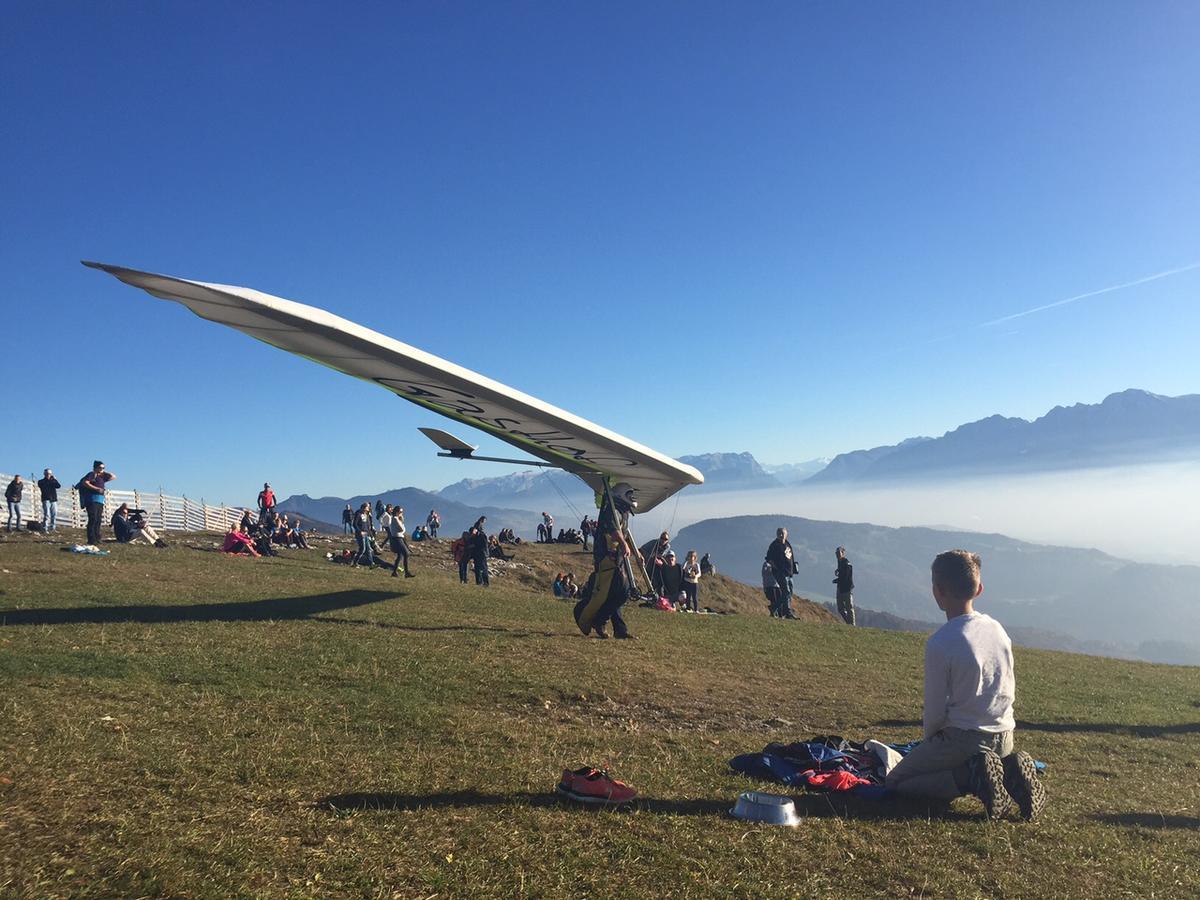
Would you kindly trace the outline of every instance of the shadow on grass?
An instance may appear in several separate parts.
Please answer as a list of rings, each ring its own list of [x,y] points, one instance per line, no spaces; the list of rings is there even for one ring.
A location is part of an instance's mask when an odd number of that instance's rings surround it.
[[[1179,734],[1200,734],[1200,722],[1184,723],[1169,725],[1148,725],[1117,723],[1047,723],[1018,720],[1016,726],[1018,731],[1035,731],[1055,733],[1094,733],[1124,735],[1145,738],[1153,738]],[[921,729],[923,724],[920,720],[887,719],[873,723],[874,727],[904,727]]]
[[[1156,813],[1116,813],[1112,814],[1097,814],[1090,817],[1094,820],[1108,825],[1133,826],[1161,829],[1200,829],[1200,817],[1177,815],[1164,815]]]
[[[484,794],[474,790],[418,795],[391,793],[353,793],[328,796],[316,802],[316,807],[341,812],[365,810],[388,811],[406,811],[430,809],[484,807],[575,808],[589,811],[606,807],[575,803],[550,792],[544,793],[521,792],[509,794]],[[674,801],[639,797],[634,803],[624,807],[609,809],[615,812],[640,812],[664,815],[702,815],[707,816],[724,814],[732,805],[732,801],[695,799]]]
[[[331,795],[315,802],[316,808],[339,812],[362,811],[413,811],[425,809],[504,807],[600,809],[604,807],[575,803],[550,792],[540,793],[485,794],[474,790],[419,795],[368,792]],[[894,798],[887,801],[864,800],[835,794],[805,794],[793,797],[799,815],[803,817],[896,821],[933,818],[946,821],[977,821],[982,819],[982,810],[975,814],[958,810],[949,806]],[[637,812],[641,814],[728,817],[736,798],[671,800],[642,797],[627,806],[610,809],[615,812]]]
[[[886,799],[865,799],[835,792],[827,793],[810,793],[793,796],[797,812],[801,817],[888,821],[903,821],[936,819],[942,821],[983,821],[982,805],[974,812],[957,809],[948,803],[941,803],[903,797],[889,794]]]
[[[404,596],[403,592],[389,591],[346,590],[318,595],[257,600],[253,601],[179,605],[159,605],[149,604],[107,607],[0,610],[0,625],[99,624],[135,623],[145,624],[212,621],[237,622],[304,619],[322,613],[362,606]]]
[[[511,635],[517,637],[561,637],[560,633],[486,625],[467,625],[469,624],[427,626],[398,624],[394,623],[329,617],[321,616],[319,621],[343,625],[357,625],[410,632],[486,632]]]

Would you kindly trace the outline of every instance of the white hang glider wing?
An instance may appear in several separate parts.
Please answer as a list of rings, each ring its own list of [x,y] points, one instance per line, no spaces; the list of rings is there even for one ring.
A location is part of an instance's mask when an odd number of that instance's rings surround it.
[[[232,327],[262,341],[360,379],[373,382],[426,409],[481,430],[583,479],[593,490],[601,491],[605,477],[630,483],[637,492],[639,512],[650,510],[688,484],[701,484],[704,478],[698,471],[624,437],[500,383],[320,309],[246,288],[200,282],[88,261],[84,265],[104,271],[159,298],[180,302],[200,317]]]

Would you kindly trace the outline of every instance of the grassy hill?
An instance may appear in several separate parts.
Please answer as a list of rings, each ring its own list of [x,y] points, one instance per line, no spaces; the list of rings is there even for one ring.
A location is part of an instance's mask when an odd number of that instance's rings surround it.
[[[730,772],[727,759],[768,743],[826,733],[904,741],[919,736],[922,637],[815,621],[783,622],[756,615],[692,616],[630,610],[634,642],[585,640],[574,628],[567,605],[550,597],[545,574],[565,563],[585,572],[584,557],[573,548],[522,546],[487,589],[459,585],[443,545],[415,545],[413,580],[328,564],[317,551],[261,560],[226,558],[207,536],[163,550],[112,545],[105,559],[67,554],[59,545],[23,535],[0,543],[0,894],[13,897],[462,896],[695,896],[1184,897],[1200,885],[1200,670],[1018,649],[1018,744],[1048,763],[1049,808],[1039,823],[983,822],[975,801],[961,799],[948,809],[798,794],[802,825],[790,831],[750,825],[724,815],[740,791],[760,786]],[[558,802],[550,792],[564,766],[603,762],[640,791],[641,802],[629,812],[584,811]]]

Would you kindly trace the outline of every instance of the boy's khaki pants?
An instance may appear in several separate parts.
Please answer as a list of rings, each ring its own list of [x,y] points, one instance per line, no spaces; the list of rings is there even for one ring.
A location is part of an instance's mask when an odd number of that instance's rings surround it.
[[[938,732],[915,748],[887,774],[885,784],[888,789],[904,794],[916,795],[945,800],[950,800],[966,794],[966,764],[969,759],[984,750],[991,750],[1002,758],[1013,753],[1013,731],[994,733],[948,727]]]

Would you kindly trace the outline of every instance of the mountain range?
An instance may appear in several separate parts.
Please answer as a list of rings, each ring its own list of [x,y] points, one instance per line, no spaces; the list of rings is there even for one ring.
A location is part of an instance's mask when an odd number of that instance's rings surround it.
[[[898,444],[840,454],[807,481],[811,483],[899,481],[920,478],[997,474],[1111,466],[1193,456],[1200,448],[1200,394],[1167,397],[1132,388],[1106,397],[1101,403],[1056,407],[1033,421],[996,415],[960,426],[938,438],[913,437]]]
[[[799,570],[795,580],[795,593],[817,601],[833,599],[834,548],[845,545],[854,570],[856,606],[919,622],[936,622],[940,615],[929,593],[929,566],[936,553],[955,547],[968,548],[982,555],[985,592],[978,606],[1011,627],[1039,631],[1038,645],[1141,658],[1161,662],[1200,664],[1200,567],[1134,563],[1091,550],[1033,544],[998,535],[923,528],[899,528],[812,520],[787,516],[744,516],[701,521],[680,530],[673,545],[711,553],[721,572],[748,584],[761,585],[761,563],[778,527],[787,527]]]
[[[370,503],[373,508],[377,500],[389,505],[399,505],[404,508],[409,529],[424,522],[431,508],[438,511],[442,521],[442,536],[455,536],[468,528],[482,515],[488,518],[488,531],[492,533],[510,527],[522,534],[531,534],[536,527],[536,523],[528,511],[487,505],[469,506],[417,488],[408,487],[388,490],[374,495],[361,495],[348,498],[330,497],[312,498],[305,494],[292,495],[278,504],[280,512],[299,515],[310,525],[322,530],[340,531],[343,510],[348,503],[354,511],[364,502]]]
[[[496,504],[539,512],[546,509],[556,515],[573,505],[578,512],[594,515],[595,506],[592,492],[576,478],[556,470],[540,469],[490,478],[464,479],[442,489],[437,496],[468,505]],[[765,470],[750,453],[718,453],[679,457],[679,461],[697,467],[705,477],[704,485],[688,488],[689,492],[712,492],[734,490],[778,488],[789,482]]]
[[[880,483],[972,475],[1027,473],[1046,470],[1091,468],[1195,456],[1200,450],[1200,395],[1167,397],[1132,388],[1109,396],[1100,403],[1057,407],[1033,421],[996,415],[960,426],[940,437],[911,437],[896,444],[842,453],[831,460],[817,459],[794,464],[762,465],[748,452],[717,452],[679,457],[680,461],[695,466],[705,477],[704,485],[688,489],[689,494],[737,490],[766,490],[800,484]],[[465,479],[443,488],[437,495],[470,506],[491,505],[535,511],[562,509],[564,502],[586,512],[594,508],[591,492],[576,479],[562,473],[543,469],[490,478]]]

